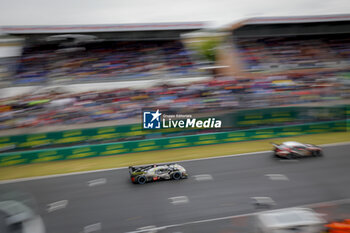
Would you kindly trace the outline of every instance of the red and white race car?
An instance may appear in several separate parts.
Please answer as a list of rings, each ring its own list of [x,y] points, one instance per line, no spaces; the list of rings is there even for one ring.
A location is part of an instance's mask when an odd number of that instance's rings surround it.
[[[305,144],[297,142],[291,141],[287,141],[289,142],[284,142],[280,145],[273,143],[272,144],[274,147],[273,152],[274,150],[274,156],[280,158],[292,159],[296,158],[314,156],[314,157],[318,156],[322,156],[322,148],[319,147],[311,144]]]

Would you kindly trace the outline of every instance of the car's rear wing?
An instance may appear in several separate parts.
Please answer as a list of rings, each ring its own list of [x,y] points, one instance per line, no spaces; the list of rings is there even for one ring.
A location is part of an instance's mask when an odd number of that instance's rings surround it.
[[[134,172],[135,168],[131,166],[129,166],[128,169],[129,169],[129,173],[130,175]]]
[[[281,146],[275,143],[271,142],[271,143],[274,147],[279,149],[280,147]]]

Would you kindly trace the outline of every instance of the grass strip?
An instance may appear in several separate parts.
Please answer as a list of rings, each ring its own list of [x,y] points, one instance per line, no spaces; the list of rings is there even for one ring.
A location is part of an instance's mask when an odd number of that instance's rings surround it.
[[[273,149],[270,142],[280,143],[284,141],[296,141],[314,144],[324,144],[342,142],[350,142],[350,132],[341,132],[337,133],[333,133],[306,135],[290,137],[241,142],[201,146],[173,149],[125,154],[112,156],[88,158],[82,159],[58,161],[24,165],[20,165],[0,168],[0,180],[5,180],[29,177],[68,173],[75,172],[102,169],[122,167],[133,165],[137,165],[158,163],[194,159],[253,152],[264,151]]]

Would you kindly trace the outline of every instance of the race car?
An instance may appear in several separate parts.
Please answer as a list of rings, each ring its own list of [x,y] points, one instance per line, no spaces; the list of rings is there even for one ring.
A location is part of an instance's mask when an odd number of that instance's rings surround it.
[[[154,164],[155,165],[141,166],[137,167],[129,166],[129,171],[132,183],[137,184],[144,184],[147,182],[155,181],[160,180],[177,180],[184,179],[188,177],[188,175],[185,169],[185,168],[178,164],[173,163],[171,164],[158,165]]]
[[[314,157],[318,156],[322,156],[322,148],[319,147],[311,144],[305,144],[297,142],[291,141],[290,141],[285,142],[279,145],[274,143],[271,144],[274,146],[274,156],[280,158],[293,159],[303,157],[314,156]]]

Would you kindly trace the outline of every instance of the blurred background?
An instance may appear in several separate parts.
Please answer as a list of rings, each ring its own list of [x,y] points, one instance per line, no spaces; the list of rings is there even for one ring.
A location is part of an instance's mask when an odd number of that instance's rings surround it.
[[[321,1],[223,1],[219,3],[212,1],[172,1],[136,1],[132,4],[125,1],[46,1],[34,0],[29,3],[0,1],[0,165],[4,167],[48,161],[65,160],[150,150],[140,144],[159,145],[160,149],[185,147],[172,139],[194,145],[211,144],[320,133],[348,133],[350,109],[350,13],[350,3],[340,0],[331,2]],[[79,232],[73,223],[56,224],[68,215],[47,218],[47,202],[51,201],[58,206],[66,206],[68,202],[53,202],[53,193],[26,194],[50,185],[46,183],[24,186],[19,184],[2,188],[4,194],[0,198],[0,213],[14,217],[1,223],[0,228],[5,232],[45,232],[41,215],[48,224],[48,232]],[[144,109],[156,109],[169,114],[181,113],[202,119],[214,117],[223,121],[222,129],[179,129],[142,131],[142,113]],[[325,218],[313,213],[317,227],[313,229],[300,229],[300,221],[283,232],[325,232],[324,224],[337,220],[341,227],[348,227],[349,201],[323,209],[318,205],[316,211],[331,216]],[[181,232],[253,232],[249,223],[258,221],[249,217],[242,220],[230,219],[230,223],[184,227],[177,226]],[[283,207],[349,198],[347,185],[337,195],[320,189],[320,197],[313,202],[308,199],[309,193],[298,196],[301,202],[284,203]],[[137,224],[128,223],[102,231],[101,224],[84,228],[84,232],[124,232],[136,228]],[[134,232],[157,232],[151,224],[170,225],[172,217],[162,210],[166,221],[139,221],[152,226]],[[199,217],[211,218],[233,213],[220,209],[204,216],[198,213],[187,216],[185,220],[195,220]],[[333,163],[331,170],[343,171],[340,184],[348,182],[349,174]],[[304,212],[291,211],[286,219],[307,218]],[[266,219],[261,221],[261,232],[274,232]],[[144,163],[143,159],[131,159],[130,163]],[[35,225],[35,229],[22,226],[23,222]],[[230,196],[232,190],[214,196]],[[234,214],[246,214],[245,206]],[[350,159],[342,157],[341,163],[348,164]],[[184,221],[178,213],[173,219]],[[135,187],[126,186],[126,190],[133,192]],[[143,211],[150,211],[150,206],[145,206]],[[311,180],[311,186],[319,181]],[[165,191],[159,185],[158,192]],[[269,165],[278,169],[280,165]],[[146,191],[146,196],[153,192]],[[210,186],[203,185],[204,190]]]
[[[3,26],[1,69],[0,136],[17,135],[36,132],[40,133],[74,129],[140,124],[142,108],[159,109],[165,113],[185,113],[200,117],[216,117],[224,122],[222,131],[337,120],[345,120],[350,93],[349,50],[349,15],[334,15],[330,16],[259,17],[247,19],[215,29],[208,29],[203,22],[62,26]],[[117,138],[113,141],[140,139],[197,133],[199,130],[153,133],[147,132]],[[3,147],[12,150],[22,146],[4,143]],[[33,145],[38,147],[51,145],[46,141]],[[214,130],[202,130],[201,133],[210,132]]]

